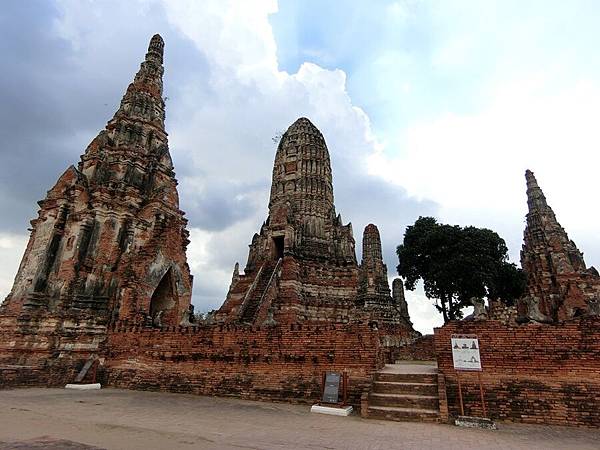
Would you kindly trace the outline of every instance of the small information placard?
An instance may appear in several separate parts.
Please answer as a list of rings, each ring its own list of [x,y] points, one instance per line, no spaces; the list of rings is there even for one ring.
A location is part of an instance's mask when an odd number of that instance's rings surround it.
[[[329,403],[333,404],[338,403],[339,399],[339,393],[341,378],[341,374],[333,372],[327,372],[325,378],[325,383],[323,391],[323,396],[322,401],[325,403]]]
[[[451,342],[454,368],[457,370],[478,371],[482,370],[478,339],[476,335],[453,335],[451,338]]]

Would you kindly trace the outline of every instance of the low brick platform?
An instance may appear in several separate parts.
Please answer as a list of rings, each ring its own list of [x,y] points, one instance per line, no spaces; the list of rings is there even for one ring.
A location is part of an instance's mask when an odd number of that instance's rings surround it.
[[[568,321],[559,325],[530,324],[519,326],[506,325],[494,320],[478,321],[454,321],[435,329],[435,341],[439,370],[445,378],[450,415],[457,416],[460,410],[456,372],[453,367],[452,354],[450,342],[452,334],[473,334],[478,335],[483,369],[481,375],[488,413],[495,420],[558,425],[600,427],[600,318],[591,317]],[[461,376],[465,415],[483,417],[477,374],[464,372]]]

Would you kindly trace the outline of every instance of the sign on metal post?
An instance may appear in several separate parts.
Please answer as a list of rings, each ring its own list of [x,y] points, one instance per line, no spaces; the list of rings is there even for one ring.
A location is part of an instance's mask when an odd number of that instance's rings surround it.
[[[487,417],[483,388],[481,378],[482,365],[481,361],[479,341],[477,335],[451,335],[451,342],[453,361],[453,365],[456,372],[459,392],[459,396],[461,411],[461,415],[464,416],[464,408],[460,375],[460,371],[474,371],[478,372],[478,379],[483,415]]]
[[[454,335],[451,339],[453,362],[454,368],[457,370],[480,371],[482,370],[480,353],[479,348],[479,344],[477,336],[459,335]]]

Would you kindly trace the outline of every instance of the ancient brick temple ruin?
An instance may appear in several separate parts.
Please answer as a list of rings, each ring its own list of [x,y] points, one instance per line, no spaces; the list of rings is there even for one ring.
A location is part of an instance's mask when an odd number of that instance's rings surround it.
[[[192,281],[185,255],[188,237],[184,215],[179,208],[176,184],[164,126],[165,106],[162,98],[163,42],[159,35],[152,37],[146,57],[113,118],[88,147],[77,168],[70,166],[40,204],[39,217],[32,222],[32,234],[11,292],[0,309],[0,385],[62,385],[82,376],[95,360],[98,381],[111,386],[239,396],[254,398],[313,399],[319,395],[323,370],[345,370],[353,380],[349,396],[355,405],[371,374],[382,366],[392,347],[419,337],[409,319],[401,285],[396,282],[391,296],[377,227],[368,225],[363,240],[363,261],[357,265],[351,224],[346,226],[335,212],[329,154],[321,133],[306,119],[299,119],[284,135],[277,149],[268,218],[253,239],[244,275],[236,268],[228,296],[221,310],[209,320],[191,323],[189,311]]]
[[[378,229],[373,223],[364,228],[360,265],[356,257],[352,225],[344,224],[334,205],[331,164],[324,137],[307,118],[298,119],[283,135],[276,152],[267,218],[253,238],[243,274],[236,263],[226,302],[209,320],[189,321],[192,280],[186,260],[187,222],[179,207],[177,187],[164,127],[165,107],[162,97],[163,41],[158,34],[151,39],[146,57],[113,118],[87,148],[77,168],[70,166],[40,204],[39,217],[32,221],[31,235],[12,290],[0,308],[0,386],[62,386],[73,381],[99,381],[104,386],[241,397],[257,399],[315,402],[320,396],[324,371],[346,372],[349,378],[349,403],[366,411],[406,416],[408,407],[414,414],[417,397],[433,410],[425,414],[432,420],[443,420],[458,413],[457,378],[449,343],[451,334],[478,334],[482,356],[482,381],[488,400],[488,410],[493,418],[531,422],[600,426],[600,370],[600,278],[594,268],[586,268],[582,255],[559,225],[531,171],[527,173],[529,211],[521,262],[528,278],[527,296],[519,302],[519,325],[514,311],[490,313],[489,320],[453,321],[435,330],[435,335],[422,337],[412,328],[401,279],[394,279],[391,293]],[[384,364],[399,359],[437,360],[437,373],[420,374],[403,374],[405,378],[381,370]],[[462,378],[467,414],[481,414],[476,379],[466,373]]]
[[[78,346],[94,350],[105,337],[107,325],[111,322],[126,320],[136,323],[178,324],[190,304],[192,280],[186,258],[188,235],[184,213],[180,210],[175,177],[164,126],[165,106],[162,96],[163,82],[163,39],[158,34],[152,38],[144,61],[122,99],[119,108],[104,130],[89,144],[77,167],[71,166],[65,171],[40,204],[39,217],[31,221],[31,235],[11,291],[1,308],[1,313],[17,315],[21,332],[28,331],[17,345],[35,346],[42,330],[55,332],[58,339],[48,339],[46,351],[59,351],[69,336],[90,334],[90,340]]]
[[[558,222],[552,208],[548,205],[545,197],[537,182],[533,172],[526,170],[528,207],[529,211],[526,217],[527,224],[524,234],[524,242],[521,254],[521,263],[527,278],[527,294],[519,303],[519,321],[535,320],[539,322],[554,323],[575,317],[592,314],[596,315],[600,314],[600,277],[594,267],[587,268],[582,254]]]
[[[387,275],[387,269],[382,258],[381,241],[377,227],[372,224],[366,226],[363,237],[363,258],[361,264],[357,264],[354,238],[351,224],[344,225],[340,214],[335,210],[329,152],[322,134],[307,118],[300,118],[288,128],[280,140],[275,157],[269,205],[269,215],[251,241],[248,259],[243,275],[239,275],[237,264],[227,298],[215,317],[218,322],[255,324],[272,323],[374,321],[405,328],[404,337],[416,337],[408,316],[403,295],[391,296]]]
[[[527,280],[526,295],[518,301],[516,309],[498,304],[491,305],[489,319],[453,321],[435,330],[434,342],[439,374],[444,379],[449,415],[460,414],[458,380],[449,343],[452,335],[460,334],[477,335],[480,344],[482,367],[481,378],[487,401],[487,412],[495,419],[536,423],[600,427],[600,340],[600,277],[593,267],[587,268],[581,253],[559,224],[532,172],[528,170],[526,174],[528,207],[521,261]],[[462,372],[462,394],[465,400],[465,415],[482,416],[481,403],[475,400],[479,393],[477,376]]]

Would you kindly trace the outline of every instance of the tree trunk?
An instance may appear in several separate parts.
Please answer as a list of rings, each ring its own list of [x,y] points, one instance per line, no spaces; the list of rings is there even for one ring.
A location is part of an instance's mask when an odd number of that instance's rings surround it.
[[[440,301],[442,309],[443,318],[444,320],[444,324],[445,324],[449,321],[448,314],[448,305],[445,299],[443,297]]]
[[[456,318],[456,312],[454,306],[452,302],[452,298],[451,296],[448,300],[448,314],[449,320],[455,320]]]

